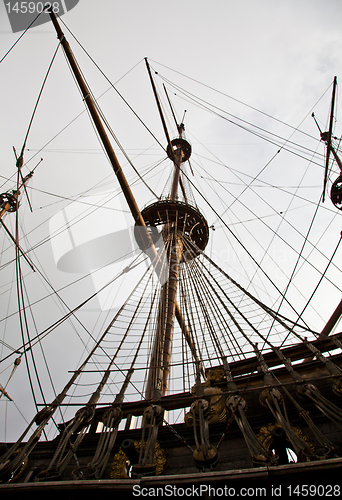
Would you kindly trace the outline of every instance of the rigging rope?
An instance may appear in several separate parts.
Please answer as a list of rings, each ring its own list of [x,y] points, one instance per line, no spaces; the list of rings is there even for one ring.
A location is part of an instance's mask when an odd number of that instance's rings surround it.
[[[140,179],[153,195],[156,199],[158,197],[145,181],[133,164],[126,152],[120,143],[117,137],[114,133],[107,120],[92,92],[83,73],[76,60],[75,59],[75,64],[77,65],[79,73],[80,73],[89,90],[89,93],[98,113],[107,129],[115,141],[120,150],[126,159]],[[104,147],[94,123],[89,110],[86,106],[86,110],[90,119],[90,123],[91,123],[103,151],[109,163],[113,166]],[[83,100],[83,95],[78,85],[75,77],[73,71],[70,71],[73,77],[77,87]],[[70,64],[68,59],[65,55],[67,63],[70,68]],[[119,169],[122,169],[121,165]]]
[[[321,283],[324,278],[327,271],[332,261],[333,260],[338,249],[342,239],[342,234],[341,232],[338,242],[332,255],[327,265],[318,282],[312,293],[305,306],[298,317],[297,322],[301,319],[304,312],[309,305],[313,297]],[[284,342],[287,341],[285,337]],[[279,308],[278,311],[279,313]]]
[[[16,215],[16,258],[17,264],[16,268],[17,272],[18,307],[19,313],[19,321],[23,344],[25,344],[24,333],[24,324],[28,340],[29,350],[31,353],[31,358],[36,378],[40,392],[45,403],[45,399],[42,386],[39,377],[37,367],[32,348],[27,317],[25,309],[26,309],[24,298],[24,285],[20,262],[19,243],[19,225],[18,208],[17,206]],[[35,104],[21,150],[20,156],[17,159],[18,174],[17,179],[17,192],[19,189],[19,178],[22,178],[21,169],[23,162],[23,155],[26,144],[38,106],[41,97],[49,74],[58,51],[60,44],[60,42],[55,51],[49,66]],[[28,376],[32,394],[37,411],[38,409],[37,403],[27,357],[27,352],[25,349],[24,353],[28,374]],[[36,18],[37,19],[39,17],[40,13]]]
[[[258,220],[264,224],[267,228],[271,230],[274,234],[276,236],[288,246],[296,253],[298,254],[298,260],[300,259],[303,249],[299,252],[293,247],[289,244],[287,240],[282,237],[277,233],[267,224],[260,218],[258,216]],[[302,257],[304,261],[310,265],[315,270],[318,272],[321,272],[306,258]],[[291,228],[295,229],[303,238],[307,239],[308,235],[305,237],[291,224],[285,219],[282,220],[284,220],[289,224]],[[325,259],[327,258],[325,254],[320,250],[312,243],[311,244]],[[328,278],[326,278],[329,282],[331,284],[340,291],[341,291],[339,287],[333,282]],[[248,210],[251,211],[249,207],[242,203],[241,200],[237,200]],[[273,209],[271,205],[267,203],[265,199],[262,198],[265,203]],[[215,210],[214,209],[215,214],[222,220]],[[225,191],[230,192],[223,186],[222,186]],[[275,261],[270,257],[276,265],[278,265],[276,261]],[[228,228],[227,224],[224,223],[224,226]],[[259,196],[253,189],[252,191]],[[207,202],[211,208],[212,208],[208,201]],[[195,188],[199,193],[199,191],[195,186]],[[312,221],[311,225],[313,223],[314,219],[314,217]],[[236,235],[235,238],[237,239]],[[242,244],[241,241],[240,244]],[[259,265],[260,267],[260,262]]]
[[[0,62],[1,64],[3,61],[12,50],[15,46],[20,40],[27,32],[29,29],[35,22],[39,17],[48,7],[46,6],[33,20],[25,30],[19,37],[16,41],[5,54],[1,59]]]
[[[95,297],[103,290],[124,274],[130,269],[135,267],[140,264],[135,264],[137,265],[132,265],[128,268],[126,268],[118,275],[113,278],[107,283],[97,292],[93,294],[84,301],[74,308],[72,310],[68,308],[69,312],[64,316],[55,322],[39,334],[34,337],[28,342],[23,341],[22,345],[12,353],[1,359],[0,363],[4,361],[14,354],[15,352],[19,352],[23,351],[21,354],[30,350],[39,342],[66,320],[77,311],[83,307],[87,303]],[[93,340],[95,340],[90,332],[87,331]],[[75,319],[79,321],[77,317],[75,315]]]
[[[18,367],[21,361],[21,356],[15,359],[17,360],[14,361],[14,365],[12,369],[11,373],[4,387],[0,386],[0,400],[3,395],[4,395],[10,399],[8,395],[7,393],[6,395],[6,389],[10,381]],[[2,371],[1,373],[3,373]]]
[[[230,119],[202,104],[198,104],[196,100],[192,96],[190,99],[196,103],[202,108],[210,112],[249,133],[279,147],[284,150],[305,159],[307,158],[288,148],[283,144],[277,142],[268,138],[260,133],[254,131]],[[269,135],[281,140],[283,143],[293,145],[300,148],[306,152],[307,151],[313,153],[311,149],[307,148],[275,134],[235,116],[219,108],[218,109],[224,113],[229,115],[255,128],[267,133]],[[301,123],[303,123],[304,119],[311,114],[312,109],[306,116]],[[292,127],[296,131],[300,131],[298,128]],[[215,108],[217,106],[209,105]],[[169,85],[173,85],[170,81]],[[200,97],[196,99],[202,100]],[[322,165],[317,163],[317,165],[322,166]],[[319,153],[314,153],[317,154],[321,156]],[[293,135],[293,131],[291,135]]]
[[[292,282],[292,280],[295,274],[295,272],[301,258],[305,259],[302,256],[310,233],[317,214],[321,199],[318,203],[316,209],[311,221],[306,235],[304,240],[300,251],[298,254],[297,260],[291,274],[290,278],[283,294],[282,294],[280,302],[278,306],[278,311],[276,312],[279,312],[286,295]],[[301,318],[303,313],[306,308],[307,307],[305,307],[298,317],[298,321]],[[308,306],[309,302],[307,302]],[[322,200],[322,195],[321,198]]]
[[[270,282],[278,292],[281,296],[282,295],[281,291],[274,282],[263,269],[256,260],[243,243],[239,239],[209,202],[208,200],[199,190],[186,174],[183,171],[183,174],[208,205],[218,218],[228,230],[233,237],[242,247],[254,263],[260,270]],[[294,307],[285,299],[288,304],[294,312],[298,315]]]
[[[77,39],[63,21],[60,19],[61,22],[68,31],[93,63],[96,67],[109,83],[128,107],[134,114],[154,139],[163,149],[165,152],[165,149],[158,140],[152,132],[138,115],[128,103],[114,85],[108,78]],[[97,109],[102,119],[108,130],[114,139],[121,151],[124,155],[126,159],[144,184],[151,192],[156,199],[158,199],[158,197],[146,182],[135,167],[130,159],[116,136],[113,131],[105,117],[96,99],[92,93],[92,98]],[[76,61],[76,63],[81,74],[82,73],[80,68]],[[86,81],[84,75],[82,74],[84,81]],[[142,62],[140,61],[136,66]]]
[[[223,183],[232,184],[229,182],[215,179],[209,172],[203,169],[210,177],[210,179],[207,179],[201,176],[204,180],[209,180],[213,182],[217,183],[226,191],[233,196],[233,194],[222,186]],[[276,186],[273,186],[261,180],[262,183],[270,187],[278,189],[298,198],[313,203],[311,200],[306,199],[302,197],[284,190]],[[273,210],[275,214],[279,215],[279,214],[270,203],[267,202],[265,198],[261,196],[253,189],[249,187],[250,190],[261,199],[267,206]],[[304,235],[287,219],[283,218],[284,222],[288,224],[290,228],[297,232],[301,237],[307,239],[308,235]],[[255,214],[251,210],[248,206],[244,204],[237,198],[235,199],[254,215],[256,220],[261,220],[267,217],[271,217],[271,215],[265,216],[260,217]],[[326,254],[317,247],[317,243],[315,244],[308,240],[313,249],[317,250],[321,256],[327,259]],[[281,240],[289,246],[294,251],[299,255],[299,252],[297,251],[291,246],[288,243],[285,239]],[[280,237],[269,225],[265,224],[268,229],[274,233],[274,235]],[[244,224],[251,221],[253,219],[250,219],[246,221],[240,221],[235,224]],[[333,210],[327,209],[321,206],[319,207],[334,213],[336,218],[337,214]],[[311,265],[308,258],[303,258],[303,261],[308,263]],[[335,283],[331,282],[339,291],[341,291]],[[334,264],[333,264],[337,270],[341,270]],[[215,190],[215,195],[219,196],[217,192]],[[320,271],[314,267],[314,268],[318,273]],[[219,199],[223,202],[225,201],[221,198]],[[315,201],[315,205],[317,208],[317,204]],[[286,212],[290,211],[286,208]],[[230,225],[234,225],[234,221]],[[326,232],[327,228],[326,228],[323,234]],[[324,236],[322,234],[321,238]]]
[[[159,62],[153,60],[153,62],[182,76],[211,90],[237,102],[272,119],[291,128],[296,129],[292,126],[283,121],[280,120],[267,113],[260,110],[252,106],[225,93],[214,88],[195,79],[186,75],[167,66]],[[320,98],[315,105],[316,106],[324,96],[331,88],[332,84],[330,84],[326,90]],[[317,140],[317,138],[310,135],[306,133],[299,131],[302,133],[313,139]]]
[[[110,85],[124,102],[150,134],[153,138],[162,148],[165,151],[164,147],[155,136],[152,132],[138,115],[125,99],[106,75],[101,69],[90,55],[79,41],[64,22],[61,18],[60,21],[68,31],[77,43],[82,49],[92,62],[95,66],[108,82]],[[136,67],[144,61],[144,59],[138,62],[135,66],[120,78],[116,83],[117,83]]]
[[[61,44],[61,42],[59,42],[53,56],[48,68],[47,72],[45,76],[39,93],[32,114],[24,140],[19,158],[19,159],[24,157],[23,156],[24,151],[33,121],[39,102],[49,74],[55,59],[58,51]]]
[[[16,264],[17,297],[19,316],[19,325],[22,339],[22,343],[25,344],[24,326],[28,340],[27,342],[30,347],[31,343],[26,314],[23,287],[23,279],[22,275],[20,257],[21,255],[18,248],[19,242],[19,208],[17,204],[16,210],[15,239],[18,245],[15,246]],[[37,412],[38,410],[37,402],[35,392],[33,386],[33,382],[30,370],[28,358],[27,351],[24,351],[24,355],[30,388],[35,406]],[[20,168],[18,168],[17,177],[17,190],[19,190],[20,172]],[[36,374],[37,375],[34,359],[32,354],[32,360]],[[42,396],[43,394],[41,389]],[[38,384],[39,386],[39,379]]]

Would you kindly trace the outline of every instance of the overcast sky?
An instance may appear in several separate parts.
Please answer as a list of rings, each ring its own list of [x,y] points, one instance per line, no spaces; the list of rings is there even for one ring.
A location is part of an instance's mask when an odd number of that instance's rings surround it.
[[[342,75],[342,36],[341,32],[342,4],[340,0],[211,0],[176,0],[171,3],[160,0],[133,0],[129,2],[80,0],[79,4],[61,19],[113,83],[119,81],[118,88],[161,142],[165,143],[143,62],[144,57],[148,57],[154,69],[167,78],[238,116],[289,138],[294,131],[251,109],[256,108],[294,127],[299,127],[312,137],[296,134],[294,140],[323,155],[324,147],[318,143],[319,133],[310,115],[313,108],[324,129],[328,117],[333,77]],[[22,202],[27,240],[22,244],[29,246],[49,237],[49,221],[62,207],[61,200],[42,193],[38,189],[69,197],[84,192],[100,182],[102,189],[118,189],[107,162],[100,153],[100,148],[86,113],[35,157],[35,153],[85,108],[60,50],[53,66],[34,121],[27,145],[25,175],[43,156],[44,162],[36,169],[30,190],[34,212],[30,214],[26,201]],[[14,188],[15,162],[12,147],[20,150],[40,87],[58,43],[52,25],[45,24],[29,31],[0,65],[0,103],[1,192]],[[212,114],[201,116],[196,107],[179,94],[171,96],[179,117],[187,108],[186,131],[194,147],[203,153],[212,146],[217,146],[215,154],[232,166],[255,176],[275,154],[279,146],[268,145],[265,150],[255,137],[228,125]],[[151,136],[137,121],[114,92],[108,92],[100,100],[115,133],[132,158],[139,154],[136,162],[143,168],[157,160],[161,152]],[[65,330],[46,346],[53,376],[63,371],[57,386],[59,391],[82,356],[76,339],[71,338],[71,330]],[[99,96],[109,89],[109,84],[98,72],[68,32],[63,28],[95,95]],[[0,400],[1,440],[15,439],[25,424],[14,405]],[[22,362],[7,390],[29,420],[34,412],[32,401],[27,402],[26,372]],[[293,169],[295,185],[303,174],[297,159],[290,156],[278,161],[277,169],[260,178],[275,183],[289,182],[287,172]],[[21,34],[13,34],[2,2],[0,8],[0,59]],[[326,251],[330,256],[337,243],[341,223],[329,212],[328,219],[320,219],[321,228],[314,237],[317,243],[323,228],[333,221]],[[1,322],[1,338],[16,348],[21,343],[16,318]],[[318,200],[324,159],[317,155],[318,166],[312,168],[308,184],[318,186],[311,198]],[[40,332],[61,315],[59,310],[50,313],[43,306],[38,312],[37,327]],[[73,307],[94,290],[89,283],[84,289],[75,289],[65,296]],[[2,311],[2,318],[15,309],[15,292],[6,286],[6,303]],[[41,266],[55,266],[51,247],[45,246],[39,256]],[[339,293],[335,289],[326,301],[324,313],[327,319],[339,300]],[[152,195],[141,186],[135,194],[140,205],[148,204]],[[218,237],[219,223],[202,200],[198,200],[211,223],[217,225],[213,241]],[[54,286],[58,287],[75,278],[54,272]],[[6,372],[0,374],[0,384],[6,385],[12,360],[5,363]],[[292,221],[307,230],[308,222],[295,214]],[[14,278],[13,270],[6,266],[6,285]],[[82,319],[92,327],[97,321],[89,318],[89,310]],[[208,86],[233,97],[237,102],[211,91]],[[317,281],[317,275],[307,278],[311,291]],[[1,235],[2,249],[10,247],[7,237]],[[42,289],[33,287],[32,301],[42,293]],[[338,120],[341,112],[339,106],[335,134],[342,135]],[[154,189],[162,189],[164,182],[153,179]],[[279,195],[273,202],[279,213],[282,209]],[[238,179],[214,172],[225,181]],[[41,234],[30,233],[38,224],[42,229]],[[8,262],[10,255],[7,249],[1,264]],[[290,270],[295,260],[286,254]],[[216,209],[222,214],[225,208],[218,203]],[[269,215],[264,206],[259,206],[264,216]],[[63,352],[63,362],[53,351]],[[13,228],[13,221],[7,216],[8,225]],[[149,155],[139,153],[150,147]],[[135,178],[128,167],[128,177]],[[196,183],[203,173],[199,169]],[[321,260],[321,270],[327,264]],[[245,201],[252,204],[253,197]],[[236,102],[249,104],[250,108]],[[249,218],[247,212],[240,216]]]

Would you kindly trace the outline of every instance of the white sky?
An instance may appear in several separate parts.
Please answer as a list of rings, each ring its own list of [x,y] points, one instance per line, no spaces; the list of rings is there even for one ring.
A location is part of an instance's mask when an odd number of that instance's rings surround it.
[[[142,59],[147,56],[158,72],[230,112],[289,139],[292,131],[262,115],[166,69],[155,61],[218,90],[306,132],[318,140],[319,134],[310,115],[313,107],[324,128],[328,115],[333,77],[342,75],[342,37],[341,32],[342,4],[340,0],[242,0],[238,2],[229,0],[188,0],[168,2],[157,0],[133,0],[129,2],[80,0],[79,4],[62,19],[113,83],[137,65],[117,86],[161,142],[165,142]],[[40,86],[57,44],[54,30],[50,24],[44,24],[27,33],[0,66],[0,103],[1,192],[14,188],[14,182],[4,183],[16,172],[12,146],[20,150]],[[110,175],[111,170],[106,160],[99,154],[99,146],[87,116],[85,114],[27,165],[32,169],[41,156],[45,160],[36,171],[29,186],[69,197],[83,192]],[[178,95],[171,98],[180,117],[187,108],[186,129],[193,146],[204,156],[213,146],[216,155],[231,167],[256,176],[280,147],[267,144],[210,114],[204,115]],[[83,104],[63,56],[59,53],[48,80],[27,145],[26,161],[83,109]],[[160,149],[112,91],[99,101],[117,135],[132,158],[146,148],[152,148],[149,155],[140,155],[135,162],[143,167],[162,157]],[[76,368],[82,353],[70,329],[56,335],[46,347],[53,376],[61,374],[56,386],[59,391],[69,376],[67,371]],[[42,223],[41,231],[22,243],[24,247],[49,237],[48,220],[63,207],[57,199],[30,189],[34,213],[30,213],[23,199],[22,208],[26,234]],[[259,178],[278,185],[297,185],[309,163],[304,161],[303,171],[298,157],[282,154],[272,170],[267,169]],[[0,440],[15,440],[25,423],[14,406],[0,400]],[[8,387],[8,391],[27,418],[31,418],[34,410],[27,397],[26,372],[23,362]],[[69,41],[96,96],[101,95],[109,86],[66,31]],[[0,7],[0,59],[18,38],[18,34],[12,34],[3,3]],[[11,345],[21,345],[18,327],[14,319],[1,323],[1,338]],[[326,245],[321,251],[330,256],[338,241],[340,224],[336,216],[324,238]],[[341,297],[337,290],[324,291],[321,301],[323,316],[328,319]],[[311,199],[318,201],[323,174],[321,166],[310,166],[308,185],[316,187]],[[37,312],[37,326],[39,332],[61,315],[42,306]],[[296,211],[288,219],[305,233],[314,210],[310,207],[301,214]],[[72,307],[93,291],[89,284],[64,295]],[[219,224],[204,202],[196,197],[210,223],[218,225],[213,237],[213,248],[221,245]],[[318,141],[297,133],[291,139],[323,154],[324,148]],[[201,165],[223,181],[238,182],[234,176],[207,164],[202,157]],[[45,271],[54,264],[50,245],[45,245],[38,256]],[[319,279],[314,272],[302,278],[306,299]],[[312,239],[316,242],[333,218],[330,211],[319,220],[319,227]],[[290,269],[295,261],[283,248],[275,247],[273,257],[285,259]],[[140,205],[148,203],[152,197],[143,187],[134,192]],[[57,288],[77,276],[66,276],[53,272],[53,283]],[[30,274],[28,280],[32,301],[42,293],[41,288],[35,288]],[[288,201],[278,193],[272,202],[279,212]],[[238,276],[243,271],[235,267],[235,256],[230,255],[228,269]],[[82,318],[95,331],[99,326],[87,311]],[[5,386],[11,367],[0,375],[0,383]],[[225,209],[213,195],[211,199],[220,214]],[[5,305],[2,316],[13,310],[15,295],[13,290],[10,309]],[[203,172],[194,160],[198,186]],[[270,208],[258,203],[262,215],[268,216]],[[111,176],[105,188],[116,188],[115,180]],[[6,284],[12,279],[11,271],[6,267]],[[284,234],[284,238],[297,238],[295,231]],[[327,263],[318,258],[317,263],[322,271]],[[256,197],[245,198],[247,204],[257,203]],[[1,236],[2,249],[8,247],[8,240]],[[247,220],[251,214],[243,210],[239,216]],[[300,310],[305,303],[294,293]],[[287,286],[282,276],[278,276],[281,288]],[[128,178],[133,175],[131,169],[126,165]],[[255,244],[254,255],[259,257],[259,249]],[[242,188],[237,186],[234,192],[237,197]],[[334,133],[341,135],[339,122]],[[227,221],[234,223],[235,211]],[[162,183],[156,182],[154,188],[161,189]],[[317,162],[324,163],[323,157],[317,157]],[[84,155],[86,148],[93,154]],[[5,220],[11,226],[10,215]],[[2,263],[8,260],[7,252]]]

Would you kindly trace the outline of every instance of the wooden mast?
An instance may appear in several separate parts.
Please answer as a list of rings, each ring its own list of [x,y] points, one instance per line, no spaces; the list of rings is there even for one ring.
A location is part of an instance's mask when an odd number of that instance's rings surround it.
[[[331,105],[330,117],[329,122],[329,128],[327,132],[322,132],[313,112],[312,115],[320,132],[321,140],[324,141],[327,147],[326,159],[324,177],[323,190],[322,201],[325,202],[325,198],[326,188],[328,179],[329,163],[330,155],[331,151],[340,170],[340,174],[339,176],[332,185],[330,195],[331,200],[335,207],[342,211],[342,162],[337,153],[337,152],[332,144],[332,133],[334,113],[335,102],[337,85],[337,77],[335,76],[334,78],[332,94]]]
[[[21,188],[24,188],[26,191],[26,183],[32,176],[34,172],[30,172],[25,178],[22,178],[22,182],[20,186],[16,190],[11,193],[4,193],[0,195],[0,223],[8,235],[30,267],[35,272],[33,265],[28,258],[16,239],[5,224],[2,219],[4,215],[8,212],[15,212],[18,210],[19,202],[18,198],[19,198]]]
[[[160,270],[162,263],[158,262],[158,253],[148,231],[143,217],[141,213],[114,151],[97,110],[89,89],[81,74],[76,60],[54,13],[51,11],[49,14],[56,31],[59,39],[82,94],[89,111],[100,137],[129,207],[136,225],[142,227],[138,234],[142,240],[143,248],[148,249],[150,257],[152,261],[157,261],[154,265],[158,275]],[[175,314],[193,355],[196,360],[197,364],[200,364],[196,353],[196,350],[177,302],[176,301],[176,289],[170,293],[169,304],[173,303],[168,323],[173,325]],[[173,182],[173,191],[177,190],[177,185],[182,158],[180,156],[179,161],[179,166],[175,170]],[[175,158],[174,163],[178,164],[175,155],[170,139],[168,137],[168,147],[171,157]],[[164,356],[164,361],[166,365],[165,374],[169,372],[167,359],[171,356],[169,348]],[[169,340],[166,343],[170,345],[172,336],[168,335]],[[175,275],[172,280],[168,279],[170,284],[176,277]],[[166,380],[169,375],[165,375]],[[163,128],[167,132],[166,127]]]
[[[4,193],[0,195],[0,201],[2,201],[0,208],[0,220],[6,212],[14,212],[16,211],[21,188],[25,188],[27,182],[32,176],[34,172],[30,172],[26,177],[22,179],[22,183],[16,190],[11,193]]]
[[[163,225],[163,234],[165,246],[167,246],[168,268],[168,277],[166,282],[162,287],[159,308],[158,319],[147,386],[146,393],[147,398],[157,400],[166,395],[167,391],[170,372],[170,361],[172,349],[172,343],[177,301],[177,289],[179,269],[182,256],[182,243],[177,231],[177,223],[172,222]],[[178,197],[178,188],[180,177],[180,169],[183,158],[183,151],[180,146],[174,151],[167,128],[149,64],[146,57],[145,60],[147,68],[168,145],[168,150],[174,165],[173,177],[170,196],[170,202],[177,201]],[[181,131],[178,138],[182,139]]]
[[[54,13],[50,10],[49,14],[57,33],[58,38],[64,50],[69,63],[82,93],[84,99],[95,125],[103,144],[111,164],[116,175],[135,222],[139,226],[145,226],[145,223],[134,197],[129,185],[123,172],[104,127],[88,88],[79,70],[78,65],[69,45],[61,29]],[[152,242],[146,229],[146,232],[142,231],[141,237],[145,240],[146,248],[152,247]]]
[[[325,170],[324,174],[323,197],[323,203],[325,199],[325,194],[328,176],[329,161],[330,151],[332,151],[335,157],[335,152],[331,144],[332,135],[333,119],[335,103],[336,90],[337,86],[337,78],[335,75],[334,79],[332,96],[331,105],[330,119],[329,124],[329,131],[325,133],[325,138],[321,133],[321,138],[326,142],[327,146],[327,150]]]

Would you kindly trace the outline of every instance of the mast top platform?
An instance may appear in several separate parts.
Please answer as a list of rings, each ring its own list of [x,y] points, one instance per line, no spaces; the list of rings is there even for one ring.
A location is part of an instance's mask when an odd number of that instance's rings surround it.
[[[171,143],[173,150],[173,152],[169,144],[167,147],[167,153],[168,157],[172,160],[174,160],[175,154],[178,150],[182,149],[182,163],[190,159],[192,149],[190,143],[184,139],[180,137],[172,140]]]
[[[152,239],[155,240],[153,228],[166,225],[173,226],[176,230],[185,234],[195,245],[193,250],[194,256],[198,254],[206,248],[209,238],[209,229],[207,221],[198,209],[184,202],[176,200],[160,200],[145,207],[141,212],[143,218],[147,227],[152,229],[151,234]],[[140,248],[144,249],[142,240],[139,237],[140,231],[135,231],[136,240]],[[159,237],[159,233],[155,236]]]

